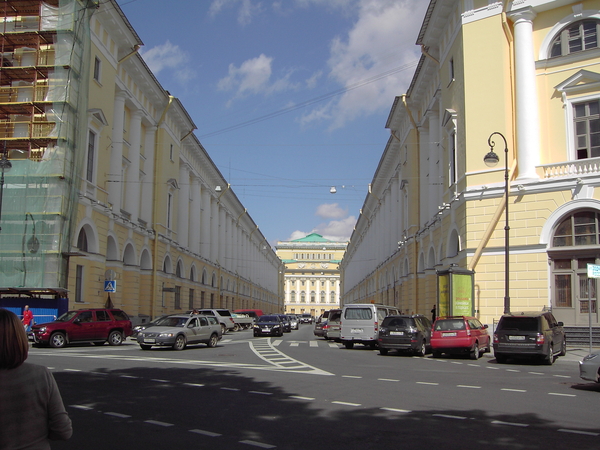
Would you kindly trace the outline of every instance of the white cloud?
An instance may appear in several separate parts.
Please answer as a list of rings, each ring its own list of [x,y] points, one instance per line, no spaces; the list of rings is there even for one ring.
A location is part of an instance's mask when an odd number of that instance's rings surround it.
[[[161,71],[171,69],[178,80],[183,83],[195,78],[196,74],[188,65],[190,59],[187,53],[178,46],[173,44],[168,40],[163,44],[140,52],[144,60],[152,72],[156,75]]]
[[[390,107],[390,99],[406,91],[412,77],[419,55],[419,51],[414,44],[427,3],[422,0],[360,0],[358,18],[354,26],[346,36],[334,39],[330,45],[329,76],[348,89],[338,101],[316,108],[317,114],[312,111],[306,114],[303,119],[304,123],[326,117],[333,117],[331,128],[338,128],[361,115],[368,115]]]
[[[209,8],[209,15],[213,18],[221,12],[225,7],[234,7],[236,4],[240,4],[238,11],[238,16],[237,20],[240,25],[247,25],[252,22],[253,17],[260,13],[262,9],[261,2],[254,3],[250,0],[213,0]]]
[[[338,203],[331,204],[323,204],[317,207],[316,215],[322,218],[327,219],[338,219],[346,217],[348,214],[348,210],[340,208]]]
[[[335,241],[345,241],[349,240],[356,223],[356,216],[350,216],[339,220],[334,220],[317,226],[313,231],[323,236],[324,238]]]

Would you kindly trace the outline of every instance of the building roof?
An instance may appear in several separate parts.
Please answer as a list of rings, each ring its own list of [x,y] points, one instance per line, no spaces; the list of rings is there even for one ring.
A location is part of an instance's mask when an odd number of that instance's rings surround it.
[[[312,233],[302,238],[294,240],[291,241],[293,242],[331,242],[330,240],[323,238],[323,236],[316,233]]]

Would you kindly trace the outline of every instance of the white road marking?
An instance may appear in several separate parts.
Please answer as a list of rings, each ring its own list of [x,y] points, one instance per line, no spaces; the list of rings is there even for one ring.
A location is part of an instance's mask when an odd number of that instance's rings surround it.
[[[457,387],[462,388],[477,389],[481,389],[481,386],[462,385],[457,385]]]
[[[237,392],[241,390],[238,388],[221,387],[220,389],[222,390],[231,391]]]
[[[318,347],[318,342],[316,341],[309,341],[309,346],[312,347]]]
[[[381,381],[397,382],[401,381],[396,379],[379,378],[376,380]]]
[[[527,427],[529,426],[529,424],[519,423],[514,423],[501,421],[497,420],[493,420],[491,423],[493,424],[506,425],[510,426]]]
[[[249,391],[249,393],[263,395],[265,395],[269,396],[273,394],[270,392],[253,391],[252,391]]]
[[[402,413],[410,413],[411,411],[412,410],[407,410],[394,408],[382,407],[381,409],[386,411]]]
[[[244,441],[239,441],[240,443],[249,445],[262,448],[269,449],[276,448],[276,446],[270,444],[262,443],[250,440],[242,440]]]
[[[175,425],[173,424],[159,421],[151,420],[146,420],[145,423],[147,423],[151,424],[166,427],[170,427]]]
[[[103,414],[121,418],[129,418],[132,416],[128,415],[115,412],[106,412]]]
[[[311,401],[315,400],[315,398],[299,396],[290,396],[290,398],[294,398],[295,399]]]
[[[504,391],[513,392],[518,392],[522,393],[527,392],[526,390],[516,389],[503,388],[500,390]]]
[[[416,382],[416,384],[429,385],[435,386],[439,385],[439,383],[429,382]]]
[[[342,375],[342,378],[349,378],[360,379],[363,377],[361,376],[356,376],[346,375]]]
[[[337,404],[347,406],[353,406],[357,407],[362,405],[361,404],[348,402],[337,401],[333,401],[330,403]]]
[[[189,432],[205,435],[211,437],[217,437],[221,436],[221,434],[203,430],[197,429],[191,429],[193,430],[189,430]]]
[[[188,386],[195,387],[201,387],[205,386],[204,384],[194,383],[185,383],[183,384]]]
[[[86,405],[69,405],[70,407],[83,410],[92,410],[93,408]]]
[[[83,370],[77,369],[72,369],[66,368],[68,369],[64,369],[64,371],[69,372],[80,372]]]
[[[600,436],[600,433],[594,432],[590,432],[578,430],[564,429],[558,429],[557,431],[561,432],[577,434],[593,436]]]
[[[547,394],[550,395],[558,396],[571,397],[575,397],[577,396],[573,394],[555,393],[551,392]]]
[[[538,375],[544,375],[544,373],[536,372],[528,372],[529,374]]]
[[[563,375],[553,375],[554,377],[563,378],[571,378],[571,376]]]
[[[467,418],[467,417],[451,415],[441,414],[433,414],[434,417],[438,417],[445,418],[463,420]]]

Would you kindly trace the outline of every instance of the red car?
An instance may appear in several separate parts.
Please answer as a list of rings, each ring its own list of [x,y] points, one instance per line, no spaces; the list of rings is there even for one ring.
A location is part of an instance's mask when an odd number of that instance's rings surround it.
[[[476,317],[460,316],[454,316],[450,317],[438,317],[434,323],[430,342],[432,349],[433,357],[439,357],[442,353],[451,354],[469,354],[471,359],[476,360],[485,352],[490,352],[491,339],[487,330],[488,326],[482,324]]]
[[[119,309],[83,309],[79,310],[69,311],[54,321],[33,326],[30,335],[36,344],[47,345],[56,348],[60,348],[72,342],[92,342],[97,345],[101,345],[107,342],[111,345],[121,345],[124,338],[132,334],[131,321],[125,312]]]

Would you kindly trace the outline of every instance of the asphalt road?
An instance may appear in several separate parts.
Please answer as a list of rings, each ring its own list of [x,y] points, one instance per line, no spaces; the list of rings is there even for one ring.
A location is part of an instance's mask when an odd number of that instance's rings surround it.
[[[490,353],[476,361],[460,358],[423,358],[392,354],[382,357],[377,351],[357,346],[353,350],[313,336],[311,325],[301,325],[300,330],[285,334],[283,338],[253,338],[250,331],[227,334],[216,349],[201,345],[178,352],[162,348],[143,352],[131,339],[120,347],[81,345],[61,349],[31,348],[29,361],[51,367],[74,425],[74,434],[70,441],[53,443],[52,449],[102,450],[107,449],[246,449],[259,448],[298,449],[379,449],[386,448],[427,449],[463,449],[475,445],[493,449],[600,449],[600,385],[579,379],[577,363],[587,351],[571,351],[550,367],[533,363],[497,364]]]

